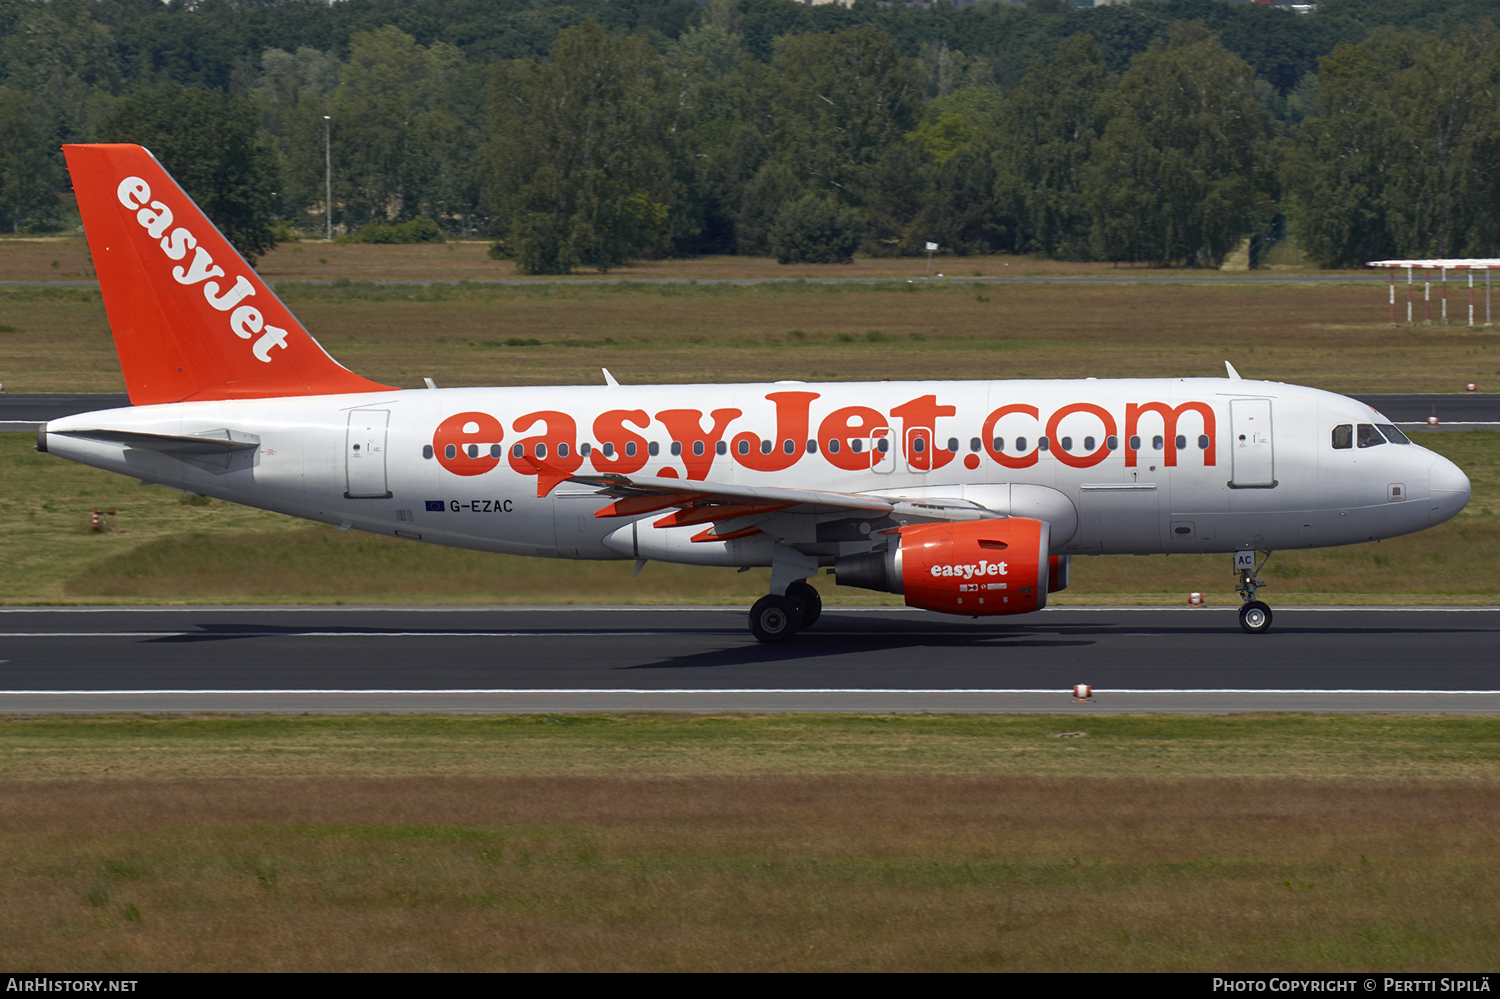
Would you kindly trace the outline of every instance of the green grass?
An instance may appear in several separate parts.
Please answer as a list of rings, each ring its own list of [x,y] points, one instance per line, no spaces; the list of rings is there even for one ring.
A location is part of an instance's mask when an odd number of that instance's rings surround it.
[[[601,365],[629,383],[966,378],[1219,376],[1227,356],[1244,375],[1343,391],[1458,391],[1470,381],[1486,389],[1500,383],[1500,332],[1490,328],[1385,326],[1384,287],[1357,285],[1167,285],[1009,286],[876,284],[834,285],[793,282],[753,286],[541,283],[518,287],[475,285],[376,285],[367,281],[340,281],[329,286],[282,282],[277,288],[310,331],[345,365],[381,383],[417,387],[429,376],[443,386],[599,384]],[[91,289],[0,288],[0,315],[12,331],[0,333],[0,373],[12,391],[120,391],[123,387],[101,301]]]
[[[0,781],[213,779],[231,773],[247,777],[358,779],[362,778],[575,776],[661,778],[814,774],[930,774],[1029,777],[1191,780],[1197,777],[1366,781],[1409,779],[1490,782],[1500,781],[1500,718],[1478,716],[1244,714],[1221,717],[1169,715],[748,715],[692,716],[622,713],[589,715],[258,717],[179,716],[11,717],[0,724]],[[1081,730],[1085,737],[1056,738],[1058,732]]]
[[[805,970],[1488,971],[1500,956],[1490,919],[1500,883],[1500,719],[1400,716],[725,716],[612,715],[504,717],[115,717],[5,719],[0,735],[0,963],[22,971]]]

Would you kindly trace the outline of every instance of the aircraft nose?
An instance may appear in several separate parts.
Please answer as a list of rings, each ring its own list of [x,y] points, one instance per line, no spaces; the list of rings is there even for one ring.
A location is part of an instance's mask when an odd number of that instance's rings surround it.
[[[1459,467],[1445,458],[1437,457],[1429,469],[1430,525],[1436,525],[1452,518],[1465,507],[1470,498],[1471,490],[1469,479]]]

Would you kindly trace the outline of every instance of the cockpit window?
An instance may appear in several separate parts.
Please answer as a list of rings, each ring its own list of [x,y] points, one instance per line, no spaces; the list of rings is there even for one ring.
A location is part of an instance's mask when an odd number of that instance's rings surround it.
[[[1332,433],[1332,448],[1337,449],[1351,449],[1353,442],[1353,425],[1346,424],[1336,426]]]
[[[1395,426],[1386,424],[1375,425],[1391,443],[1400,444],[1411,444],[1411,440]]]
[[[1376,446],[1386,443],[1385,439],[1371,424],[1357,424],[1357,441],[1359,449]]]

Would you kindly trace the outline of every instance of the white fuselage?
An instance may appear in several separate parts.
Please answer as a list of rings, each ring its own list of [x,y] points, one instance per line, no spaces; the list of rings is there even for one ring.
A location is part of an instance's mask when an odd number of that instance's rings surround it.
[[[625,519],[593,516],[609,501],[592,486],[570,482],[539,490],[536,469],[513,453],[517,445],[567,472],[606,472],[727,483],[970,501],[987,510],[1048,520],[1053,554],[1212,552],[1340,545],[1416,532],[1454,516],[1469,499],[1469,481],[1451,462],[1417,445],[1393,443],[1334,448],[1335,427],[1390,422],[1356,400],[1305,387],[1238,379],[1064,380],[443,389],[157,405],[88,413],[53,421],[43,429],[43,447],[53,454],[150,482],[317,521],[444,545],[525,555],[591,559],[647,557],[710,564],[770,564],[770,543],[790,545],[828,564],[834,556],[868,550],[885,521],[860,525],[858,514],[762,520],[762,542],[692,542],[700,528],[652,529],[657,513]],[[206,460],[86,436],[103,429],[174,437],[228,430],[259,445]]]

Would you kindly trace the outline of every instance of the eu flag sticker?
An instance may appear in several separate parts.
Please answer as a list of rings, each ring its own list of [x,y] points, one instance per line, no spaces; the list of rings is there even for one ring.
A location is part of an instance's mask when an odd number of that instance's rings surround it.
[[[425,503],[425,508],[427,512],[444,512],[444,502],[441,500],[427,500]]]

